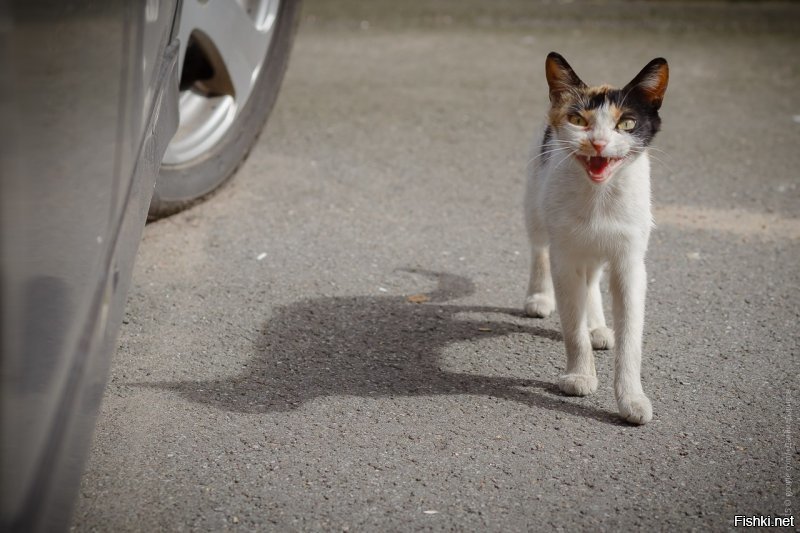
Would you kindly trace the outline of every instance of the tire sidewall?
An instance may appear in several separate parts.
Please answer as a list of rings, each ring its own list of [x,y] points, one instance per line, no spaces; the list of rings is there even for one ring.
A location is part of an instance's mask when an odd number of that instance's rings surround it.
[[[239,165],[247,156],[258,137],[275,103],[288,62],[288,58],[299,17],[300,2],[296,0],[283,0],[280,5],[271,45],[262,65],[262,70],[246,104],[220,141],[206,153],[191,161],[177,165],[162,165],[155,188],[150,208],[151,218],[170,214],[187,207],[212,192],[230,178]]]

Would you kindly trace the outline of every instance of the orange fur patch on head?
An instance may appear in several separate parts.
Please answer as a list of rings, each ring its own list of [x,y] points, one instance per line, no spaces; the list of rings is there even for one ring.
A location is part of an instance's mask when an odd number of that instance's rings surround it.
[[[607,85],[600,85],[598,86],[589,87],[586,91],[586,95],[590,97],[595,96],[602,95],[606,94],[614,89],[614,87]]]
[[[560,98],[552,101],[550,110],[548,116],[550,125],[557,128],[561,125],[567,122],[569,115],[573,113],[576,107],[581,109],[580,113],[587,121],[591,122],[594,114],[594,110],[586,107],[586,103],[593,97],[604,94],[607,90],[611,89],[610,86],[600,86],[596,87],[586,87],[575,89],[565,94]]]
[[[623,114],[623,109],[612,103],[609,107],[609,114],[615,124],[619,122]]]

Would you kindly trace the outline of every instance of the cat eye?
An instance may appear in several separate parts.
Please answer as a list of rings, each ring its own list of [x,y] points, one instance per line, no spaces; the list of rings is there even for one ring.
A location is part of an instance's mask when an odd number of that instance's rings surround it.
[[[569,123],[570,123],[576,126],[583,127],[587,127],[588,123],[582,116],[578,115],[569,115],[568,118]]]
[[[622,119],[617,125],[617,129],[624,131],[629,131],[633,129],[636,125],[636,121],[633,119]]]

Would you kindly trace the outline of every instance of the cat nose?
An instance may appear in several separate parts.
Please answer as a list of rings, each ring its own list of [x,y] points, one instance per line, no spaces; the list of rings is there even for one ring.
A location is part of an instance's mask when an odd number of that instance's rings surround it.
[[[591,142],[591,143],[598,155],[600,155],[602,151],[608,143],[605,141],[601,141],[595,140]]]

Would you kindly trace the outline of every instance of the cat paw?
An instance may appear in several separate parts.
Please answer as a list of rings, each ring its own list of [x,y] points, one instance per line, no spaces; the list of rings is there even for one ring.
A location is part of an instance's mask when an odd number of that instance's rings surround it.
[[[615,343],[613,330],[604,326],[592,330],[590,333],[591,344],[594,350],[609,350],[614,348]]]
[[[648,422],[652,420],[652,406],[650,401],[643,393],[638,395],[626,396],[620,397],[617,401],[619,410],[622,418],[631,423],[640,425]]]
[[[526,300],[524,308],[526,315],[536,318],[546,318],[551,314],[555,307],[554,297],[539,293],[529,296]]]
[[[586,396],[596,391],[598,386],[598,381],[595,376],[580,374],[567,374],[559,376],[559,387],[565,394],[573,396]]]

